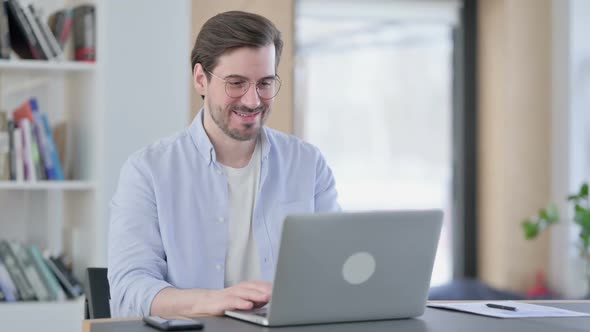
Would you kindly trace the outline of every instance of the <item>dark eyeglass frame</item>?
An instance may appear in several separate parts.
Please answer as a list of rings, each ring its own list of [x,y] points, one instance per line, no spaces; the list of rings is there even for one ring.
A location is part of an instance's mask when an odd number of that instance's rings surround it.
[[[276,97],[281,88],[282,82],[279,76],[275,75],[272,79],[275,81],[276,89],[273,96],[268,98],[261,96],[259,89],[259,84],[264,80],[270,78],[266,78],[256,82],[252,82],[243,78],[244,83],[248,82],[248,86],[243,91],[240,95],[235,95],[230,94],[228,90],[230,87],[231,82],[228,80],[214,74],[210,71],[206,70],[206,72],[225,83],[225,94],[231,98],[240,98],[244,96],[249,90],[253,83],[256,87],[256,92],[259,97],[264,100],[270,100]]]

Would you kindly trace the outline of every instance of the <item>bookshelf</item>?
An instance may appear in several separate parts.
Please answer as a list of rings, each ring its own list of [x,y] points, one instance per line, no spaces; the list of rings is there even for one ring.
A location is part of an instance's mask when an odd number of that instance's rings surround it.
[[[190,18],[191,12],[191,0],[180,0],[172,2],[156,0],[24,0],[39,5],[45,15],[65,6],[91,3],[95,5],[97,54],[95,63],[72,62],[71,45],[65,47],[70,55],[66,61],[12,60],[0,60],[0,109],[12,110],[31,96],[36,96],[41,111],[47,113],[52,126],[61,128],[65,153],[63,167],[66,181],[13,182],[0,180],[0,237],[34,244],[54,252],[64,252],[72,258],[75,276],[85,283],[85,269],[90,266],[107,266],[107,244],[109,204],[116,187],[121,166],[130,154],[149,143],[185,128],[189,118],[189,106],[191,86],[190,53],[192,42]],[[0,320],[3,330],[80,332],[84,297],[73,300],[58,302],[0,302]]]
[[[14,55],[8,60],[0,60],[0,109],[12,111],[30,97],[37,98],[40,110],[46,114],[52,127],[61,125],[63,143],[61,147],[65,154],[63,161],[65,181],[0,181],[0,233],[3,239],[13,240],[36,245],[53,253],[65,252],[73,259],[76,277],[83,279],[83,269],[94,261],[98,254],[95,250],[94,237],[99,230],[96,225],[99,208],[97,197],[100,188],[98,172],[92,165],[97,163],[100,127],[92,125],[98,120],[100,106],[98,102],[99,92],[97,81],[97,63],[85,63],[68,60],[59,61],[21,60]],[[30,302],[0,303],[0,319],[3,323],[23,331],[30,331],[43,329],[73,331],[79,330],[79,318],[83,317],[84,297],[71,300],[56,302]],[[48,14],[63,7],[77,5],[75,1],[33,1]],[[66,51],[70,52],[72,46],[68,45]]]
[[[16,73],[17,72],[21,73],[26,72],[32,74],[46,72],[91,72],[95,70],[96,66],[94,63],[88,63],[72,61],[50,61],[28,60],[6,60],[0,59],[0,73],[12,72]]]
[[[12,181],[0,181],[0,190],[47,190],[70,191],[91,191],[96,189],[96,184],[92,182],[88,181],[38,181],[33,183]]]
[[[58,303],[44,302],[20,302],[9,304],[1,304],[0,307],[2,317],[10,317],[9,321],[3,320],[3,331],[34,331],[38,332],[47,331],[58,331],[79,332],[82,328],[82,321],[73,319],[70,317],[83,317],[84,313],[84,298],[66,301]],[[14,327],[12,330],[6,327]]]

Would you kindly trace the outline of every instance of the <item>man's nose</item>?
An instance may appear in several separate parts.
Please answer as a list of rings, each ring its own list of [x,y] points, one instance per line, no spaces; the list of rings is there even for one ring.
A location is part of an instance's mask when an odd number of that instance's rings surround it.
[[[242,98],[241,102],[246,106],[249,108],[254,109],[260,106],[261,104],[261,100],[258,94],[257,89],[255,84],[251,84],[246,92]]]

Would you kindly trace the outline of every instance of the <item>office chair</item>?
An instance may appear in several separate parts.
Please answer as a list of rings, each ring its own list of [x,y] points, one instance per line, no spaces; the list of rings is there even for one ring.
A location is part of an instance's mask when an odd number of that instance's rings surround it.
[[[110,288],[107,277],[107,268],[102,268],[92,267],[87,269],[87,282],[88,288],[86,292],[85,319],[110,318],[111,316],[109,299],[110,301]]]

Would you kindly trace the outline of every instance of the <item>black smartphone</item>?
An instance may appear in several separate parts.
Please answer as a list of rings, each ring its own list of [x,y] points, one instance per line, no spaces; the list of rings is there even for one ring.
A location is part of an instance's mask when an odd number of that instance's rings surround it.
[[[156,316],[146,316],[148,317],[143,317],[143,321],[148,325],[163,331],[193,330],[201,330],[204,326],[202,322],[195,320],[190,320],[164,319],[160,317]]]

